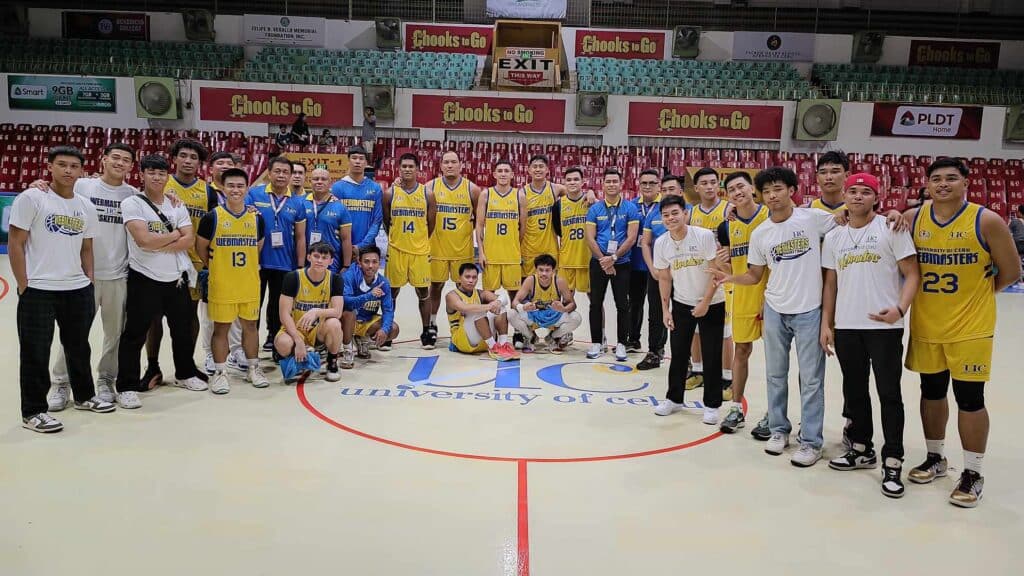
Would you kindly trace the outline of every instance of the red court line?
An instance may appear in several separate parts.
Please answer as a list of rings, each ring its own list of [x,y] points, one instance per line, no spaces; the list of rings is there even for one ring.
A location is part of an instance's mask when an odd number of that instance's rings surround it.
[[[0,292],[0,300],[2,300],[8,295],[9,289],[9,284],[4,277],[0,277]]]
[[[517,460],[517,576],[530,576],[529,530],[528,503],[527,460]]]

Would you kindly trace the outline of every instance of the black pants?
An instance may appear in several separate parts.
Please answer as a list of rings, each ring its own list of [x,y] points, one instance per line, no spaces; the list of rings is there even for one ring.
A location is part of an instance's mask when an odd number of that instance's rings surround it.
[[[629,297],[630,320],[628,337],[627,342],[640,342],[647,291],[648,281],[650,277],[649,272],[642,270],[631,270],[628,299]]]
[[[863,444],[869,449],[873,447],[873,430],[872,411],[869,388],[869,370],[873,371],[881,409],[882,426],[885,443],[881,453],[882,458],[892,457],[902,459],[904,455],[903,436],[905,418],[901,390],[903,347],[902,340],[904,329],[853,330],[837,330],[835,332],[835,349],[843,375],[844,404],[851,420],[848,435],[852,442]]]
[[[629,335],[630,318],[629,301],[629,290],[631,269],[630,264],[618,264],[614,266],[615,274],[610,276],[604,272],[597,260],[592,258],[589,265],[590,285],[591,289],[589,295],[590,301],[589,320],[592,343],[601,343],[604,335],[603,316],[603,306],[609,283],[611,284],[616,309],[617,327],[617,342],[625,345]]]
[[[705,315],[696,319],[692,315],[693,307],[674,301],[672,301],[672,318],[675,326],[670,335],[671,357],[667,398],[673,402],[680,403],[684,401],[685,385],[690,357],[690,347],[696,328],[701,328],[699,333],[704,361],[704,378],[703,403],[706,407],[717,408],[722,405],[722,352],[725,315],[725,302],[711,305]]]
[[[667,331],[663,321],[659,283],[648,271],[647,291],[648,311],[648,339],[649,351],[654,352],[663,357],[667,338]]]
[[[184,380],[197,375],[194,360],[194,344],[192,338],[192,304],[188,284],[183,281],[159,282],[133,269],[129,269],[127,282],[128,290],[126,301],[125,327],[119,344],[117,388],[118,392],[142,391],[140,376],[140,355],[151,325],[155,319],[166,317],[170,333],[176,380]]]
[[[60,329],[60,339],[67,360],[68,376],[74,400],[80,402],[88,400],[95,395],[95,391],[91,365],[91,351],[89,341],[89,333],[96,311],[94,288],[91,284],[83,288],[65,291],[54,291],[29,288],[20,296],[17,309],[17,324],[20,353],[20,380],[22,417],[29,417],[49,411],[46,396],[50,387],[49,364],[55,323]]]
[[[279,330],[281,326],[279,310],[279,303],[283,280],[288,271],[265,269],[260,269],[260,308],[262,309],[265,294],[269,292],[269,299],[266,310],[266,326],[268,330],[268,339],[273,338]]]

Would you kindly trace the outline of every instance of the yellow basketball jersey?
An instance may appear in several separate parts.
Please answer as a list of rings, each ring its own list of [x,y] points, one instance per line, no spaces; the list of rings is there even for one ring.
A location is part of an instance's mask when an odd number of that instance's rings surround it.
[[[465,326],[464,324],[465,318],[460,311],[447,311],[448,320],[450,327],[450,331],[453,341],[457,336],[465,335]],[[468,295],[457,288],[454,291],[464,303],[472,305],[477,305],[482,304],[479,290],[474,290],[472,294]]]
[[[473,258],[472,220],[472,201],[469,181],[463,177],[454,188],[449,188],[442,177],[434,180],[433,191],[436,207],[434,230],[430,240],[431,258],[438,260],[467,260]]]
[[[389,247],[409,254],[426,255],[430,253],[430,246],[427,222],[427,207],[425,187],[419,183],[413,191],[407,191],[397,184],[393,188],[393,195],[391,201],[391,222],[389,234]]]
[[[591,255],[586,239],[586,219],[589,208],[585,195],[581,195],[579,199],[573,201],[567,196],[560,198],[560,214],[561,238],[558,259],[559,268],[588,268]]]
[[[698,203],[692,208],[690,218],[690,225],[715,231],[721,223],[725,221],[726,210],[728,203],[723,200],[719,200],[715,206],[706,212],[701,207]]]
[[[293,300],[293,305],[291,314],[293,321],[298,322],[307,311],[315,309],[322,309],[330,307],[332,284],[332,274],[328,271],[324,279],[317,283],[313,282],[308,275],[308,269],[301,269],[297,271],[299,283],[298,291]]]
[[[171,176],[166,183],[164,193],[172,193],[178,197],[188,210],[194,231],[198,230],[199,222],[208,211],[207,183],[202,179],[198,179],[189,186],[183,186],[175,177]],[[194,265],[198,270],[202,265],[193,245],[188,250],[188,254]]]
[[[524,188],[527,205],[526,234],[523,241],[522,252],[529,261],[532,257],[542,254],[557,256],[558,248],[552,221],[552,207],[555,202],[555,196],[551,184],[547,182],[541,192],[535,192],[529,183]]]
[[[216,221],[214,236],[211,242],[211,254],[209,264],[209,299],[211,303],[226,304],[258,301],[260,297],[259,258],[257,220],[257,214],[247,210],[236,216],[224,207],[219,206],[215,209]]]
[[[834,214],[844,209],[845,205],[842,201],[838,205],[830,206],[826,203],[820,198],[816,198],[810,203],[809,207],[818,209]]]
[[[485,214],[484,249],[488,264],[521,264],[521,256],[519,236],[520,230],[518,193],[514,188],[502,197],[493,187],[488,190]]]
[[[551,303],[561,300],[557,287],[557,276],[553,277],[551,283],[548,287],[542,287],[538,277],[533,275],[534,283],[533,292],[528,301],[535,303],[539,308],[547,308]]]
[[[753,232],[756,228],[768,219],[769,211],[766,206],[758,206],[757,211],[749,221],[741,218],[737,215],[735,219],[728,224],[729,243],[732,273],[735,275],[744,274],[748,268],[747,258],[750,239]],[[766,266],[761,281],[754,286],[733,285],[732,314],[737,317],[751,317],[759,315],[763,310],[765,288],[768,280],[769,272]]]
[[[996,322],[996,305],[993,268],[990,252],[980,235],[981,212],[985,209],[977,204],[966,202],[953,218],[945,224],[938,224],[932,210],[932,202],[928,201],[919,210],[914,221],[912,232],[921,272],[921,285],[915,297],[911,311],[911,338],[928,343],[950,343],[993,336]]]

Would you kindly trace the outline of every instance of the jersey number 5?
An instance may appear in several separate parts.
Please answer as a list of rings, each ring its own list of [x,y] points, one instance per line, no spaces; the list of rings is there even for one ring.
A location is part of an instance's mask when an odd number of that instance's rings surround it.
[[[958,276],[955,274],[946,274],[940,275],[933,272],[928,272],[923,275],[922,291],[928,293],[939,293],[952,294],[958,292]]]

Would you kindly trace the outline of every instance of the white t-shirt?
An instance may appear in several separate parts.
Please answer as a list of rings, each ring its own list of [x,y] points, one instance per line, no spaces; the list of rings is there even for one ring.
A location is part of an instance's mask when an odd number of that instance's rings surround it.
[[[717,243],[714,232],[694,226],[687,226],[686,236],[680,241],[674,240],[668,232],[660,236],[655,242],[653,254],[653,264],[656,269],[670,269],[673,283],[673,300],[691,306],[696,306],[702,299],[707,289],[708,283],[714,281],[709,272],[709,261],[714,260],[717,249]],[[725,297],[721,285],[715,291],[710,304],[724,303]]]
[[[94,242],[94,275],[96,280],[113,280],[127,278],[128,253],[126,232],[122,222],[121,201],[137,193],[137,189],[130,185],[109,186],[99,178],[80,178],[75,185],[74,192],[91,200],[96,210],[99,224]]]
[[[893,324],[871,320],[868,315],[898,305],[901,282],[898,261],[917,253],[911,236],[908,232],[895,232],[890,229],[884,217],[876,215],[867,225],[859,229],[848,226],[837,228],[827,234],[822,249],[822,267],[836,271],[838,288],[834,326],[838,329],[880,329],[901,328],[905,325],[902,318]]]
[[[790,218],[782,222],[766,221],[753,231],[749,244],[748,265],[767,266],[771,272],[766,286],[765,301],[775,311],[781,314],[801,314],[820,307],[822,293],[821,238],[836,226],[833,214],[817,209],[795,208]]]
[[[134,270],[158,282],[170,282],[180,279],[183,271],[179,253],[147,250],[139,247],[134,238],[128,232],[128,254],[129,266]],[[137,220],[146,222],[148,232],[160,234],[170,233],[154,210],[141,198],[133,195],[122,202],[121,209],[126,229],[129,222]],[[163,203],[157,206],[171,224],[177,229],[192,226],[186,206],[173,207],[169,199],[165,198]]]
[[[97,236],[98,221],[95,209],[87,198],[77,195],[69,199],[62,198],[55,192],[29,188],[14,198],[9,225],[28,231],[29,235],[26,245],[26,270],[28,278],[28,287],[41,290],[64,291],[80,289],[88,286],[91,282],[82,269],[81,252],[83,240]]]

